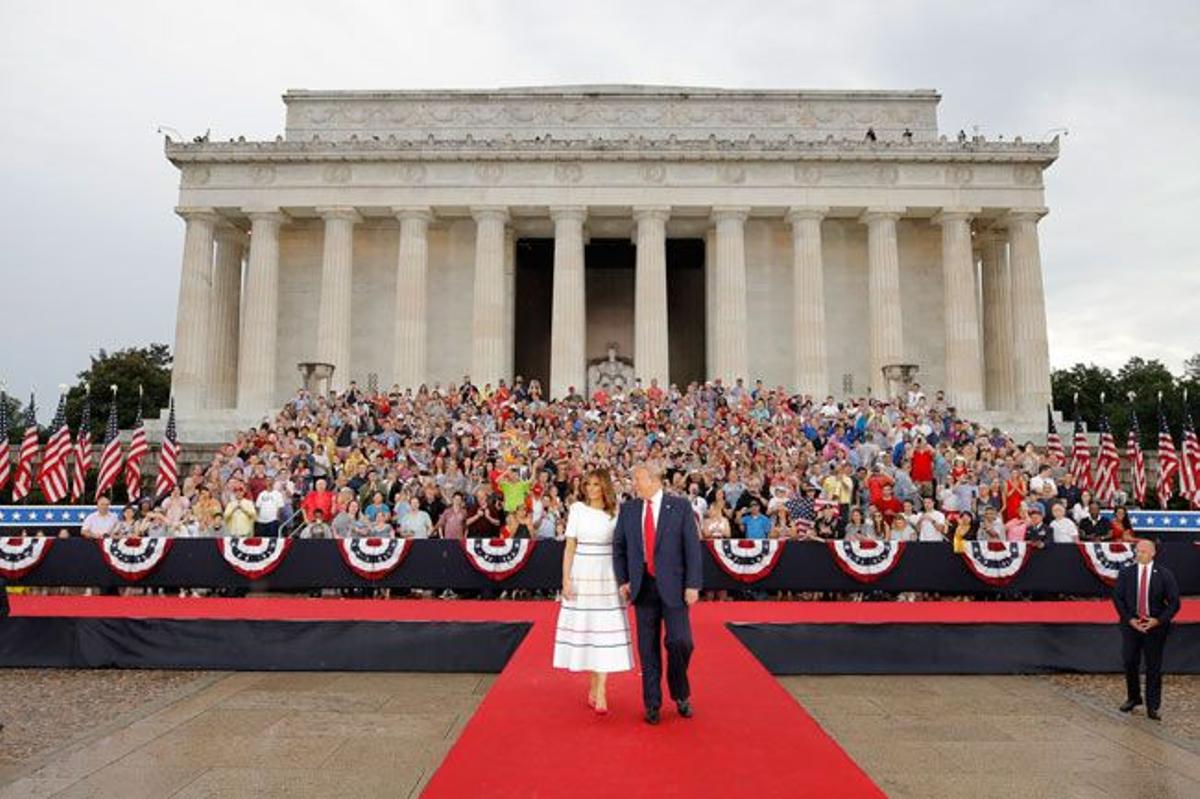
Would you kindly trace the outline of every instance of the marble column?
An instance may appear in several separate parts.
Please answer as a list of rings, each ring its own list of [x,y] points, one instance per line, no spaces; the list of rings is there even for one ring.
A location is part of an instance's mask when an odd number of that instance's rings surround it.
[[[889,386],[882,373],[884,365],[903,363],[904,353],[896,222],[905,211],[901,208],[868,208],[860,219],[868,226],[868,311],[870,366],[870,385],[873,396],[887,397]]]
[[[713,207],[711,215],[716,227],[715,248],[716,275],[714,305],[713,378],[720,378],[727,387],[733,385],[739,377],[750,383],[748,352],[744,227],[749,211],[748,207]]]
[[[473,305],[471,378],[475,384],[482,387],[486,382],[496,386],[504,367],[504,346],[506,326],[505,313],[504,259],[505,226],[509,216],[505,207],[472,207],[471,212],[476,224],[475,261]]]
[[[945,346],[945,390],[948,403],[961,412],[983,409],[982,351],[979,338],[979,319],[971,227],[971,220],[980,209],[945,209],[932,220],[942,228],[943,300]]]
[[[179,411],[196,411],[204,407],[206,395],[207,364],[210,330],[214,230],[220,218],[211,208],[179,208],[176,212],[186,221],[172,373],[172,392]]]
[[[1009,233],[1012,304],[1014,386],[1017,409],[1028,412],[1041,411],[1050,400],[1051,394],[1045,302],[1037,225],[1038,220],[1045,213],[1045,209],[1015,209],[1007,215],[1006,222]]]
[[[1013,362],[1012,296],[1008,262],[1007,241],[1002,231],[992,230],[981,236],[981,288],[983,311],[983,332],[985,375],[985,393],[986,407],[990,410],[1013,410],[1015,405]]]
[[[809,395],[819,402],[829,393],[821,223],[829,208],[823,207],[792,207],[786,216],[792,227],[793,245],[793,376],[796,392]]]
[[[504,362],[501,376],[510,381],[514,378],[515,364],[515,333],[516,267],[516,236],[510,225],[506,230],[504,250],[505,319]]]
[[[429,207],[398,207],[391,209],[400,223],[400,230],[396,279],[392,380],[403,389],[410,388],[415,390],[428,379],[427,363],[428,313],[428,226],[433,216]]]
[[[353,227],[361,218],[354,209],[349,207],[317,208],[324,221],[324,241],[317,330],[317,360],[335,366],[330,385],[332,391],[344,391],[352,379],[351,353],[353,264]]]
[[[704,269],[705,291],[705,380],[714,378],[715,326],[716,268],[716,233],[714,227],[709,227],[705,232],[705,256]]]
[[[274,411],[275,397],[278,330],[279,259],[279,230],[286,217],[276,210],[247,210],[251,223],[250,245],[245,286],[245,302],[238,363],[238,410],[256,416]]]
[[[586,300],[583,228],[587,213],[585,206],[551,207],[550,213],[554,223],[555,239],[553,269],[550,375],[550,397],[557,399],[567,396],[572,388],[581,395],[586,395]]]
[[[635,318],[634,366],[636,375],[647,389],[655,379],[659,386],[665,389],[669,386],[668,310],[665,224],[671,214],[669,206],[648,206],[633,208],[633,217],[636,223]]]
[[[208,397],[207,406],[211,408],[232,408],[236,406],[243,261],[246,235],[231,225],[223,225],[216,230],[216,255],[213,276],[209,324],[208,377],[207,381]]]

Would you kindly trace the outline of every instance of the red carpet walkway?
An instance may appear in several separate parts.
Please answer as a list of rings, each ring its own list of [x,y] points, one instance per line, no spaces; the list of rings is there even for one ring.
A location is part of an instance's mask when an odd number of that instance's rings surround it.
[[[570,797],[574,799],[653,796],[658,797],[882,797],[883,793],[724,626],[728,614],[722,606],[705,605],[692,615],[696,648],[690,670],[696,714],[690,721],[679,718],[668,700],[657,728],[641,721],[640,679],[634,672],[612,676],[609,683],[610,715],[599,718],[585,705],[587,678],[551,669],[555,607],[541,607],[538,621],[493,686],[424,792],[423,797]]]
[[[703,603],[692,612],[696,647],[691,669],[696,717],[680,720],[669,702],[658,728],[641,722],[640,685],[637,673],[615,675],[609,683],[610,715],[598,718],[586,706],[586,676],[555,671],[550,667],[556,606],[555,602],[381,601],[289,599],[187,599],[144,597],[47,597],[12,595],[14,616],[123,616],[127,617],[507,621],[531,621],[535,624],[426,788],[425,797],[635,797],[878,797],[884,795],[727,629],[726,622],[845,623],[1115,622],[1115,615],[1109,602],[969,603]],[[1185,603],[1179,621],[1200,621],[1199,603]]]

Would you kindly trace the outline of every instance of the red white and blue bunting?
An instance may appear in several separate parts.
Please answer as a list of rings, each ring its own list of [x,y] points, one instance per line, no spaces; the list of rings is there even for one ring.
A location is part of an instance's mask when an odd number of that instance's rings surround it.
[[[259,579],[269,574],[279,566],[293,542],[290,538],[256,537],[243,538],[233,537],[217,538],[217,545],[225,561],[237,572],[250,579]]]
[[[826,542],[835,562],[844,573],[862,583],[870,583],[879,579],[896,567],[904,550],[904,542],[880,541],[863,540],[865,541],[833,540]]]
[[[164,537],[125,537],[123,538],[104,538],[97,541],[104,561],[113,573],[129,581],[136,581],[145,577],[158,567],[167,554],[172,544],[172,539]]]
[[[1125,565],[1134,561],[1136,557],[1135,546],[1131,543],[1117,542],[1079,542],[1078,546],[1083,557],[1085,563],[1092,572],[1107,585],[1114,586],[1120,570]]]
[[[783,542],[776,539],[714,539],[707,542],[717,564],[731,577],[741,582],[752,583],[762,580],[772,572],[778,562],[783,550]]]
[[[53,544],[54,539],[41,537],[0,537],[0,577],[12,580],[18,579],[31,571],[39,565]]]
[[[1009,584],[1026,566],[1033,550],[1024,542],[973,541],[966,542],[962,556],[969,570],[980,580],[990,585],[1001,586]]]
[[[467,538],[463,541],[463,550],[470,565],[479,572],[494,581],[501,581],[513,576],[527,564],[532,553],[535,543],[533,539],[497,539]]]
[[[346,565],[354,572],[365,579],[372,580],[382,579],[396,569],[408,554],[410,547],[410,540],[401,538],[372,538],[347,538],[338,540],[338,549]]]

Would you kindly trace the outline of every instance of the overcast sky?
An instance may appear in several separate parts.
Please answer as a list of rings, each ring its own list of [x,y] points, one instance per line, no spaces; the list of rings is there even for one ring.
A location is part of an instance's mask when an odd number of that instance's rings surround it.
[[[164,158],[156,124],[171,125],[189,137],[212,127],[213,137],[272,138],[283,131],[284,89],[472,88],[562,83],[649,83],[763,88],[934,89],[941,91],[940,128],[1037,139],[1053,127],[1069,127],[1059,160],[1046,175],[1049,215],[1040,225],[1053,365],[1085,360],[1116,367],[1133,354],[1162,358],[1173,371],[1200,348],[1200,251],[1195,242],[1200,220],[1200,81],[1197,76],[1200,2],[1029,2],[685,2],[346,2],[56,2],[4,0],[0,5],[0,305],[0,380],[22,398],[36,388],[43,418],[52,413],[58,383],[71,382],[97,349],[173,340],[184,223],[173,214],[179,174]]]

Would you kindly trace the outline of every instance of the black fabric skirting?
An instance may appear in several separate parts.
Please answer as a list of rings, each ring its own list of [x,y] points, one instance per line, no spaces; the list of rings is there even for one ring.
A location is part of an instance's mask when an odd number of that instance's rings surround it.
[[[1107,673],[1122,672],[1120,630],[1113,624],[1077,623],[1005,623],[955,624],[935,623],[833,624],[729,624],[734,634],[774,675],[870,674],[1020,674],[1062,672]],[[1200,624],[1177,624],[1172,627],[1165,649],[1164,673],[1200,674]]]
[[[293,621],[273,620],[153,619],[45,617],[16,617],[0,622],[0,667],[183,669],[291,671],[377,671],[476,672],[499,673],[531,627],[529,623],[488,622]]]

